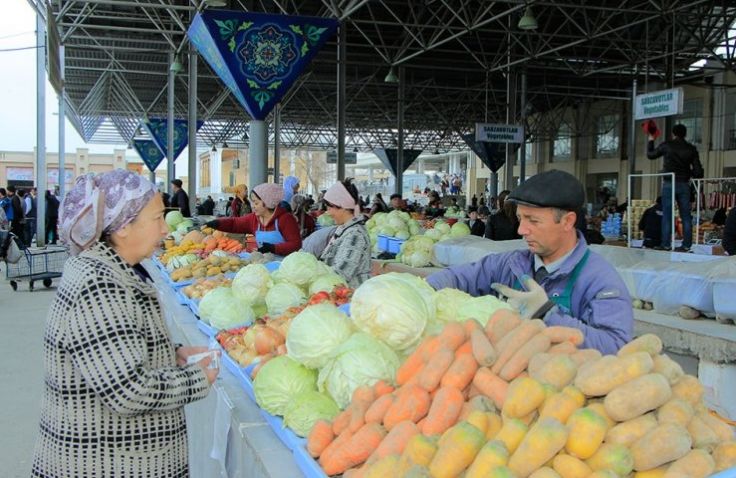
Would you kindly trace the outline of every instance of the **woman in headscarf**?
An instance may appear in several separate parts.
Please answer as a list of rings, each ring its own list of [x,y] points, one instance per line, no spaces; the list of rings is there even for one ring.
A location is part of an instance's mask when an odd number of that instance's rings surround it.
[[[278,255],[285,256],[300,249],[302,244],[298,225],[294,216],[278,204],[283,200],[283,190],[281,185],[269,183],[264,183],[254,187],[250,194],[253,212],[244,216],[233,218],[222,218],[209,222],[205,225],[224,232],[255,235],[258,251],[264,253],[274,253]]]
[[[148,180],[129,171],[118,169],[104,174],[81,176],[62,202],[60,216],[62,241],[68,245],[73,257],[66,261],[61,282],[49,312],[44,338],[45,388],[42,400],[40,426],[32,467],[32,476],[80,476],[183,477],[189,475],[186,425],[183,405],[205,398],[219,370],[208,368],[210,358],[186,366],[187,357],[208,350],[204,347],[176,347],[171,341],[162,313],[157,291],[141,261],[150,256],[167,233],[162,197]]]
[[[291,206],[291,200],[293,196],[297,193],[300,187],[299,179],[294,176],[285,176],[283,184],[283,198],[279,205],[281,207],[289,212],[295,212]]]
[[[247,198],[248,194],[248,190],[246,184],[240,184],[235,187],[235,197],[232,201],[230,207],[230,212],[229,217],[240,217],[251,213],[252,211],[250,203]]]
[[[298,224],[301,238],[303,239],[310,235],[315,229],[315,220],[309,213],[308,209],[309,205],[306,199],[306,197],[300,194],[295,194],[291,199],[291,208]]]
[[[368,215],[372,217],[375,213],[388,212],[388,206],[383,199],[381,193],[376,193],[371,209]]]
[[[368,233],[364,225],[365,220],[358,201],[358,192],[351,179],[336,183],[326,191],[323,201],[327,208],[326,214],[333,218],[337,226],[324,249],[318,258],[327,264],[338,274],[344,278],[350,287],[356,288],[369,278],[371,266],[371,245]]]

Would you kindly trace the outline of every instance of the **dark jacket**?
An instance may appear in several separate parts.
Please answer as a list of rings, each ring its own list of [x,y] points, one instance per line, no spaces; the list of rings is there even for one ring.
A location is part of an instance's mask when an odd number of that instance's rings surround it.
[[[13,220],[17,222],[22,222],[25,218],[23,206],[23,201],[16,192],[11,198],[11,206],[13,210]]]
[[[736,255],[736,207],[733,207],[730,211],[727,217],[724,231],[722,244],[725,250],[732,256]]]
[[[477,236],[479,237],[483,237],[486,229],[486,225],[482,220],[478,219],[477,218],[471,227],[470,224],[470,220],[468,224],[470,227],[471,231],[471,235]]]
[[[46,201],[46,220],[54,220],[58,219],[59,201],[55,196],[49,196]]]
[[[215,204],[213,200],[208,198],[203,201],[202,204],[203,215],[213,215],[214,211]]]
[[[172,195],[170,202],[170,207],[179,208],[181,213],[185,217],[191,217],[191,213],[189,205],[189,199],[187,193],[182,189],[180,189]]]
[[[518,226],[517,222],[509,219],[507,215],[502,212],[504,211],[499,211],[488,218],[485,230],[485,237],[492,240],[497,241],[519,239],[522,237],[517,233]]]
[[[687,182],[692,178],[702,178],[704,175],[703,167],[699,159],[699,155],[697,149],[690,143],[680,138],[676,138],[663,142],[655,148],[654,141],[648,141],[647,150],[647,157],[651,160],[664,156],[663,168],[662,172],[669,173],[675,173],[675,180],[678,182]]]
[[[653,248],[661,245],[662,221],[662,208],[661,204],[657,204],[645,210],[638,225],[639,230],[644,232],[644,247]]]

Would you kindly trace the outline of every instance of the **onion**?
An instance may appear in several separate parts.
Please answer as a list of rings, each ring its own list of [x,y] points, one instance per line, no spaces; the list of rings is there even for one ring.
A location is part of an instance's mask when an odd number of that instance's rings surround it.
[[[277,348],[277,347],[285,342],[285,338],[277,331],[267,326],[263,326],[256,332],[255,339],[255,346],[256,352],[260,355],[268,354],[274,352]]]

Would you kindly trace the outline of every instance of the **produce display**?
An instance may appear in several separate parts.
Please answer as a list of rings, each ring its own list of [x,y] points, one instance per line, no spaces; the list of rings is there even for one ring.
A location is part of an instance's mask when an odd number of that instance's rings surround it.
[[[402,245],[399,253],[395,259],[411,267],[425,267],[431,265],[434,257],[434,247],[435,243],[448,239],[470,235],[470,229],[466,223],[459,221],[451,226],[445,222],[438,220],[425,224],[427,228],[426,232],[422,235],[413,236]]]
[[[187,297],[191,299],[199,300],[210,291],[219,287],[231,287],[232,280],[227,278],[223,275],[219,275],[211,278],[202,278],[198,279],[192,284],[183,288],[182,289],[182,293]]]
[[[326,474],[354,477],[392,476],[397,477],[582,477],[673,476],[702,477],[736,466],[734,431],[729,425],[710,414],[703,403],[703,388],[695,377],[689,376],[663,352],[661,339],[648,333],[623,347],[616,356],[603,356],[594,349],[577,349],[584,339],[580,330],[557,326],[547,327],[540,320],[522,321],[514,311],[498,310],[483,327],[476,319],[447,323],[439,334],[426,337],[397,370],[394,388],[383,383],[355,388],[350,404],[332,420],[318,420],[308,435],[307,451],[318,460]]]
[[[404,240],[408,239],[413,236],[421,234],[422,230],[417,220],[413,219],[408,213],[397,210],[394,210],[388,213],[375,213],[366,223],[366,228],[368,232],[374,252],[379,252],[378,247],[378,235],[393,237]]]
[[[197,279],[201,278],[214,276],[229,272],[236,272],[251,262],[236,256],[221,256],[212,254],[206,258],[185,264],[173,270],[170,275],[171,279],[176,282],[193,278]],[[171,262],[178,259],[172,258]]]

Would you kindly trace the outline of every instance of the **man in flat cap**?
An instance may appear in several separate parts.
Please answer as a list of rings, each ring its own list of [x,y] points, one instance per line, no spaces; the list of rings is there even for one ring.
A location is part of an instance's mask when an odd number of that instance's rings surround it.
[[[430,276],[426,280],[436,289],[455,288],[476,296],[490,294],[507,296],[511,304],[519,309],[523,317],[543,319],[548,326],[559,325],[581,329],[585,338],[582,348],[594,348],[605,354],[613,354],[633,337],[633,313],[630,296],[622,280],[614,268],[601,256],[589,250],[582,234],[575,227],[578,212],[582,210],[585,196],[583,186],[573,175],[557,170],[551,170],[534,176],[511,192],[506,201],[516,201],[519,222],[518,233],[527,241],[528,249],[489,255],[477,262],[451,267]]]

